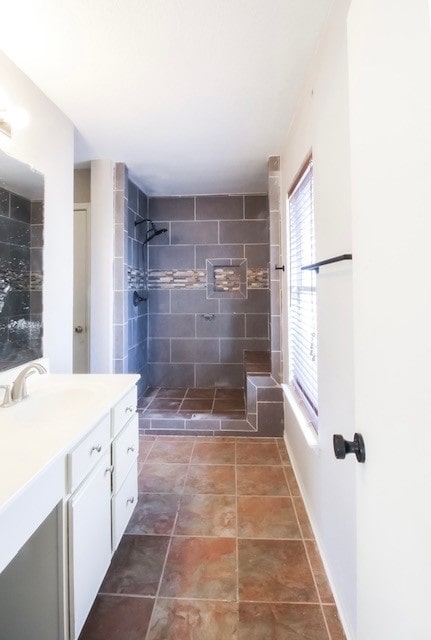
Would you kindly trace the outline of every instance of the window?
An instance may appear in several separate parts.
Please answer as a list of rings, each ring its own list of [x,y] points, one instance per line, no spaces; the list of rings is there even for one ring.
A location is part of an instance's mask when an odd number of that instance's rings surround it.
[[[299,395],[315,428],[317,429],[318,403],[317,380],[317,336],[316,313],[316,272],[312,270],[301,271],[301,267],[315,262],[315,245],[313,195],[313,165],[310,158],[300,173],[288,195],[289,213],[290,261],[290,291],[288,335],[289,339],[289,363],[290,381]]]

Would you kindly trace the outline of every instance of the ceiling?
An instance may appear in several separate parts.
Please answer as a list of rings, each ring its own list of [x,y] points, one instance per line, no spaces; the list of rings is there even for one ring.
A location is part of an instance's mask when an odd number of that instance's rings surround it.
[[[131,176],[151,195],[169,195],[266,192],[266,159],[280,153],[294,110],[303,79],[332,0],[15,0],[1,4],[0,47],[72,121],[76,127],[75,160],[78,167],[92,159],[108,159],[128,164]]]

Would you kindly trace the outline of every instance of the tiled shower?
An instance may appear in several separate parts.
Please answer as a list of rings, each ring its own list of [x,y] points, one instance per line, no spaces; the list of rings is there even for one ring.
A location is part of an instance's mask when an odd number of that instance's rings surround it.
[[[244,360],[245,352],[272,352],[272,376],[278,383],[281,376],[279,272],[270,268],[271,261],[279,262],[279,201],[276,197],[278,165],[275,158],[269,165],[269,202],[267,194],[197,195],[174,197],[149,197],[130,180],[124,163],[115,165],[114,361],[115,372],[137,372],[141,374],[139,394],[148,388],[205,388],[228,389],[246,387]],[[148,243],[149,229],[159,232]]]
[[[243,350],[267,351],[269,347],[268,325],[269,307],[268,272],[269,251],[268,240],[268,212],[266,196],[228,196],[198,196],[178,198],[149,198],[148,216],[159,227],[169,229],[166,234],[158,236],[148,245],[149,267],[149,338],[148,369],[150,386],[184,387],[243,387]]]

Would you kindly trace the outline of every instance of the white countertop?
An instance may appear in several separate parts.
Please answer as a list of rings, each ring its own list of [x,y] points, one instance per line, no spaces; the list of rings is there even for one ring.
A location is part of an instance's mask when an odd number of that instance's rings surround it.
[[[128,391],[140,379],[138,374],[46,374],[40,375],[36,373],[28,377],[29,397],[14,405],[6,408],[0,408],[0,531],[3,527],[5,514],[16,510],[30,488],[36,487],[38,478],[51,469],[57,468],[56,477],[64,474],[64,460],[67,453]],[[64,478],[61,490],[64,494]]]

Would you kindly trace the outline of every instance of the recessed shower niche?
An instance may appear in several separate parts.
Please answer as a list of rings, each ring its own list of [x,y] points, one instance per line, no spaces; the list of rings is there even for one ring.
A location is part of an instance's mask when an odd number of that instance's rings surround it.
[[[7,155],[0,151],[0,370],[5,370],[42,356],[42,294],[43,272],[43,216],[44,176],[27,165]]]
[[[206,260],[207,268],[207,299],[220,298],[247,298],[247,260],[227,259],[229,260]]]

